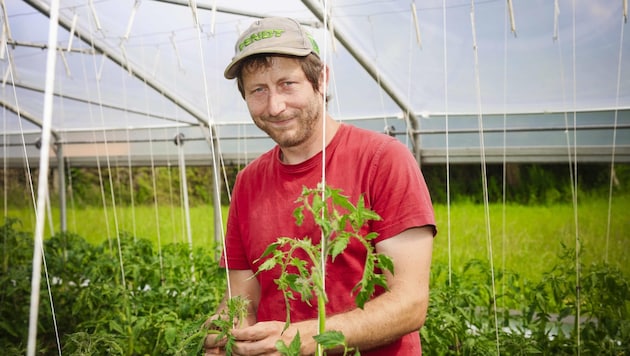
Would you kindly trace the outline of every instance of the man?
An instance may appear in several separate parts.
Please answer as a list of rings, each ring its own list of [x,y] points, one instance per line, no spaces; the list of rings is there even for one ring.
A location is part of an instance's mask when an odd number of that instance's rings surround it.
[[[277,355],[276,342],[282,339],[287,346],[299,331],[302,344],[301,353],[312,354],[316,352],[317,318],[316,302],[312,307],[297,298],[291,301],[291,326],[285,331],[286,312],[284,298],[274,281],[279,271],[256,272],[263,261],[258,260],[267,247],[279,237],[309,238],[318,241],[321,233],[312,219],[297,227],[292,214],[303,187],[315,188],[322,179],[322,161],[325,156],[326,185],[342,191],[355,204],[362,193],[367,206],[383,218],[379,221],[371,221],[363,227],[362,233],[375,232],[379,235],[373,242],[377,252],[393,258],[394,274],[385,272],[389,291],[380,291],[361,309],[356,307],[353,288],[361,278],[367,250],[359,243],[353,241],[343,253],[327,265],[326,290],[328,296],[326,329],[342,332],[349,346],[358,348],[362,355],[421,355],[419,331],[424,322],[428,303],[429,275],[433,238],[436,232],[433,211],[427,188],[418,166],[408,148],[394,138],[338,122],[325,113],[328,70],[320,60],[317,45],[295,20],[284,18],[266,18],[255,22],[239,37],[234,58],[224,72],[227,79],[235,79],[255,124],[276,142],[277,146],[249,164],[237,177],[229,213],[226,238],[226,255],[222,262],[228,268],[231,296],[243,296],[251,300],[248,318],[244,327],[232,330],[237,342],[232,351],[238,355]],[[223,354],[222,342],[209,335],[205,342],[206,354]]]

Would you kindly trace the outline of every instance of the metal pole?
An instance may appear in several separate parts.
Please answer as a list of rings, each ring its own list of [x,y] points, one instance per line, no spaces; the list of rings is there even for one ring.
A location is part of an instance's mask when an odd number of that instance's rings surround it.
[[[420,143],[419,126],[418,121],[411,106],[403,99],[401,95],[397,93],[392,84],[385,78],[380,77],[375,64],[365,55],[351,44],[350,40],[342,33],[338,29],[338,27],[333,27],[333,35],[348,51],[366,71],[402,110],[408,124],[412,128],[407,132],[412,143],[413,151],[416,160],[420,165]],[[305,6],[322,22],[324,21],[324,15],[319,2],[312,0],[302,0]]]
[[[215,246],[221,246],[222,242],[222,223],[221,198],[222,184],[219,167],[219,163],[221,158],[219,154],[219,143],[217,134],[214,125],[211,128],[212,132],[213,158],[213,162],[212,166],[213,172],[213,183],[214,191],[213,195],[214,215],[214,234]]]

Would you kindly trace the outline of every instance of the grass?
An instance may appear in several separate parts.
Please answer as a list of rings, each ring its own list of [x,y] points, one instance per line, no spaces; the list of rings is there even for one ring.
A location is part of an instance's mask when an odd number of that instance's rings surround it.
[[[626,276],[630,275],[630,264],[625,262],[626,256],[630,255],[630,196],[613,197],[611,221],[608,226],[608,202],[604,199],[585,199],[579,202],[577,209],[577,225],[572,204],[556,204],[531,206],[491,204],[487,220],[484,206],[470,203],[454,203],[449,207],[437,204],[435,210],[439,232],[434,245],[433,262],[448,263],[449,257],[454,270],[458,271],[471,259],[489,260],[488,241],[491,241],[493,259],[495,270],[505,268],[531,280],[539,280],[544,270],[548,271],[557,263],[562,244],[572,247],[576,245],[576,235],[581,243],[581,261],[588,264],[607,262],[621,270]],[[68,231],[75,233],[94,243],[116,239],[116,230],[151,240],[157,243],[159,235],[160,243],[187,242],[184,213],[180,207],[160,206],[156,210],[155,206],[137,206],[133,209],[125,205],[115,210],[92,207],[68,210]],[[213,206],[197,206],[190,208],[191,233],[194,246],[204,246],[210,249],[215,247],[214,239]],[[32,209],[9,209],[4,215],[20,219],[25,231],[35,231],[35,218]],[[50,222],[59,230],[59,211],[53,207],[52,218],[47,221],[46,236],[50,236]],[[227,218],[227,207],[223,207],[223,219]],[[287,217],[287,223],[293,223],[292,217]],[[488,220],[490,229],[486,228]],[[450,214],[450,228],[448,223]]]
[[[549,271],[558,261],[558,255],[562,249],[562,244],[571,247],[576,247],[576,238],[581,242],[580,259],[587,264],[608,262],[612,266],[619,268],[626,276],[630,275],[630,265],[624,260],[630,253],[630,196],[614,197],[611,207],[610,227],[608,223],[608,201],[600,199],[591,199],[580,202],[577,208],[577,225],[575,217],[575,210],[571,204],[538,205],[534,206],[490,204],[487,220],[484,205],[465,203],[452,204],[450,208],[450,234],[448,226],[449,209],[443,205],[436,205],[435,210],[439,232],[434,244],[433,260],[448,263],[450,250],[451,264],[454,270],[460,270],[466,262],[473,258],[489,260],[489,250],[488,246],[492,246],[493,261],[495,269],[505,268],[531,280],[539,280],[544,271]]]

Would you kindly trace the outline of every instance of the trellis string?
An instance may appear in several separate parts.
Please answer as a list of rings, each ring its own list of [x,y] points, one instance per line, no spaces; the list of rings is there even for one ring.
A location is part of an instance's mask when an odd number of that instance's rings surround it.
[[[479,130],[480,153],[482,176],[482,185],[484,201],[484,211],[486,230],[486,241],[490,267],[491,277],[492,298],[494,323],[497,355],[500,355],[500,345],[498,321],[498,312],[496,306],[496,297],[495,274],[493,256],[492,240],[488,194],[488,190],[484,136],[483,113],[481,99],[481,83],[479,67],[478,49],[477,42],[475,18],[475,11],[474,0],[471,0],[471,9],[470,16],[472,31],[473,49],[475,88],[476,100],[478,113],[477,118]]]
[[[446,0],[442,0],[442,7],[443,33],[443,60],[444,82],[445,121],[445,148],[446,170],[446,188],[447,210],[447,243],[448,265],[448,285],[452,287],[452,273],[453,275],[452,260],[451,211],[450,176],[450,154],[449,131],[449,115],[448,68],[447,31]]]
[[[624,15],[620,24],[620,33],[617,75],[616,91],[612,142],[611,155],[611,162],[609,188],[608,204],[607,219],[606,238],[605,249],[605,263],[608,263],[609,253],[609,247],[612,212],[612,195],[615,176],[616,145],[617,137],[618,113],[621,85],[623,43],[624,37],[624,24],[626,23],[625,12],[627,9],[627,3],[624,4]]]

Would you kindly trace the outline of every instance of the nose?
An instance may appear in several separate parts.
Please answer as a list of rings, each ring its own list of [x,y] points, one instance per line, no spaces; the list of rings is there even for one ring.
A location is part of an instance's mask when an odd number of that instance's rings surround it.
[[[277,116],[283,112],[286,108],[286,105],[284,96],[278,93],[272,92],[271,92],[268,97],[268,106],[269,114],[272,116]]]

